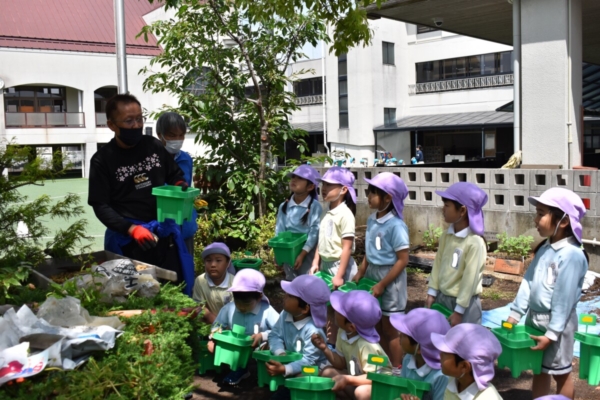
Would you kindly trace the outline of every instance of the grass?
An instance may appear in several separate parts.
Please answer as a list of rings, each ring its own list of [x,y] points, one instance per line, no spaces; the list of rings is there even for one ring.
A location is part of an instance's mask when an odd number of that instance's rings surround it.
[[[508,293],[497,289],[492,287],[488,288],[483,288],[483,291],[480,297],[483,299],[496,300],[512,300],[516,294],[512,293]]]

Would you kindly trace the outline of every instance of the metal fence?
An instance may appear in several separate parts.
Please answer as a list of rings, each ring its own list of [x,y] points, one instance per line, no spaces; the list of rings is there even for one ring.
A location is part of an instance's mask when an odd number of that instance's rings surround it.
[[[409,85],[409,94],[413,95],[418,94],[462,90],[503,86],[513,85],[514,81],[514,74],[505,74],[503,75],[499,75],[468,78],[431,82],[413,84]]]
[[[50,127],[71,127],[75,128],[80,127],[85,127],[85,118],[84,113],[47,113],[39,112],[17,113],[7,112],[5,115],[5,124],[6,128],[27,128]]]

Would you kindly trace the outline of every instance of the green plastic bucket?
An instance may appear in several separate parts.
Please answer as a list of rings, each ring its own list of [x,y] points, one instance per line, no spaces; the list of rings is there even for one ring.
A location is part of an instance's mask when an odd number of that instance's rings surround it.
[[[362,278],[364,279],[360,279],[358,283],[352,282],[352,281],[344,283],[344,285],[340,286],[338,290],[346,293],[355,290],[363,290],[369,292],[371,292],[374,285],[375,285],[379,282],[366,278]],[[383,301],[382,295],[377,299],[381,306],[382,299]]]
[[[318,271],[313,275],[323,280],[328,286],[330,290],[333,290],[333,286],[332,279],[333,281],[333,276],[327,273],[320,271]]]
[[[198,362],[198,374],[201,375],[205,374],[208,371],[214,370],[220,372],[221,368],[214,365],[214,354],[209,351],[207,347],[209,341],[199,341],[199,354],[197,362]]]
[[[251,346],[253,342],[252,338],[245,334],[245,327],[238,325],[234,325],[232,330],[214,334],[213,339],[216,344],[214,359],[214,365],[219,366],[223,364],[228,364],[233,372],[241,368],[245,368],[249,359],[253,349]]]
[[[434,303],[431,307],[432,310],[435,310],[441,313],[447,318],[448,318],[452,315],[453,311],[442,305],[438,303]]]
[[[428,383],[390,375],[379,374],[371,372],[367,374],[367,379],[372,380],[372,388],[371,399],[391,400],[396,399],[401,397],[401,394],[412,394],[422,399],[425,393],[429,392],[432,386]]]
[[[294,265],[296,259],[300,253],[307,239],[307,234],[288,232],[283,232],[268,241],[269,247],[273,248],[277,264],[281,265],[285,264]]]
[[[157,218],[158,222],[163,222],[167,219],[174,219],[177,224],[181,225],[185,221],[191,221],[192,217],[192,211],[194,208],[194,200],[200,193],[200,189],[190,188],[183,192],[180,186],[161,186],[152,188],[152,194],[156,197],[157,203]]]
[[[542,370],[543,351],[536,351],[529,349],[537,344],[529,335],[543,336],[543,333],[531,327],[524,325],[516,325],[511,328],[500,327],[491,330],[501,344],[502,348],[502,352],[498,359],[498,367],[502,368],[506,367],[510,369],[513,378],[518,378],[522,371],[532,370],[534,374],[540,374]],[[512,325],[504,321],[501,323],[505,326]]]
[[[292,378],[285,380],[285,386],[290,390],[291,400],[335,400],[335,393],[331,390],[334,386],[334,382],[331,378],[319,377],[318,374],[318,367],[314,366],[306,366],[302,368],[302,377]]]
[[[255,270],[259,270],[261,265],[262,265],[262,259],[256,258],[242,258],[244,259],[239,259],[231,261],[233,262],[234,268],[238,271],[243,269],[250,268]]]
[[[581,332],[575,332],[575,340],[580,341],[580,366],[579,375],[580,379],[587,379],[589,385],[596,386],[600,383],[600,336]]]
[[[289,352],[285,355],[277,356],[273,355],[270,350],[264,350],[262,351],[255,351],[252,355],[253,358],[257,360],[257,369],[258,387],[269,386],[270,391],[275,392],[280,385],[284,385],[286,380],[283,375],[271,376],[268,373],[265,365],[269,360],[277,361],[283,364],[287,364],[302,359],[302,354],[295,352]]]

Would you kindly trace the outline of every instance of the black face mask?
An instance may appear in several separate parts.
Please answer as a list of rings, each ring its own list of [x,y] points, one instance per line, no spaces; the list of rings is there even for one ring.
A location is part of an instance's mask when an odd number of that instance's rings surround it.
[[[138,144],[141,139],[143,135],[143,127],[137,128],[123,128],[119,127],[119,138],[125,145],[130,146],[134,146]]]

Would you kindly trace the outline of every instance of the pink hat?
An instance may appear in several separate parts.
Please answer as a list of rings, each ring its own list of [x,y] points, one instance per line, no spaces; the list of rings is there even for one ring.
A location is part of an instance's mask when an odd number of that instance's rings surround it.
[[[568,215],[573,233],[577,240],[581,243],[582,237],[582,226],[580,221],[584,216],[586,212],[586,209],[580,197],[570,190],[562,188],[552,188],[547,190],[538,197],[529,197],[528,200],[531,204],[535,206],[540,203],[550,207],[557,207],[567,215]]]
[[[548,395],[537,398],[534,400],[570,400],[569,398],[563,395],[557,394],[555,395]]]
[[[327,320],[327,302],[329,301],[330,291],[325,281],[313,275],[300,275],[291,282],[281,281],[281,287],[286,293],[299,298],[306,302],[310,307],[311,316],[315,325],[320,328],[325,327]]]
[[[404,199],[408,196],[408,188],[402,179],[393,173],[387,172],[383,172],[370,179],[364,179],[367,183],[376,187],[391,195],[393,204],[398,216],[403,219]]]
[[[230,262],[227,270],[230,274],[235,275],[236,271],[231,261],[231,254],[230,250],[226,244],[221,242],[213,242],[204,248],[201,255],[202,259],[205,259],[207,256],[215,254],[220,254],[225,256],[229,258]]]
[[[353,186],[355,181],[355,178],[353,173],[347,169],[339,167],[330,167],[320,180],[326,182],[333,184],[339,184],[346,187],[351,196],[352,200],[356,205],[356,192]]]
[[[338,291],[331,293],[330,301],[333,309],[349,320],[356,328],[360,336],[371,343],[379,343],[380,337],[374,326],[380,321],[382,314],[378,301],[373,295],[366,291],[362,290],[354,290],[346,293]]]
[[[468,182],[459,182],[450,186],[444,191],[436,191],[436,194],[444,198],[456,201],[467,208],[470,228],[476,235],[484,235],[484,218],[482,209],[488,200],[487,194],[475,184]]]
[[[315,185],[315,189],[311,192],[311,196],[316,200],[318,199],[317,188],[320,178],[320,174],[313,168],[308,165],[304,164],[297,167],[294,171],[287,174],[287,177],[290,178],[295,175],[310,182]]]
[[[501,353],[502,349],[498,339],[486,328],[477,324],[463,323],[453,327],[444,335],[436,333],[431,333],[431,339],[433,344],[439,351],[456,355],[471,363],[473,374],[479,390],[485,390],[494,376],[494,363]]]
[[[231,292],[256,292],[263,293],[265,284],[265,279],[264,275],[260,272],[256,270],[250,268],[246,268],[241,270],[235,275],[232,284],[232,286],[226,291]],[[269,301],[267,297],[263,295],[263,300],[268,303]]]
[[[390,319],[391,324],[400,332],[411,337],[419,344],[422,355],[427,365],[436,370],[441,369],[440,358],[440,351],[432,344],[431,335],[433,333],[444,335],[450,330],[450,325],[444,316],[437,311],[426,308],[417,308],[404,315],[400,314],[393,314]]]

